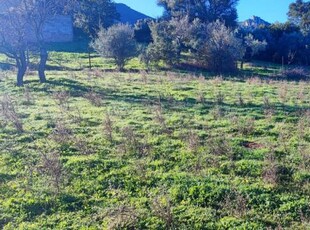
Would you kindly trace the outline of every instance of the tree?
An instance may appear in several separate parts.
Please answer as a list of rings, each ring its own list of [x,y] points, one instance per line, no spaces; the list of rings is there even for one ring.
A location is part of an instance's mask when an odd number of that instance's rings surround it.
[[[38,67],[38,73],[41,84],[42,83],[46,82],[46,78],[45,74],[46,64],[48,58],[48,54],[46,46],[46,41],[44,37],[44,28],[47,23],[54,18],[57,14],[64,13],[67,6],[69,6],[70,0],[21,0],[20,7],[22,10],[26,21],[29,25],[30,29],[34,35],[34,41],[35,45],[38,49],[40,54],[40,61]]]
[[[136,22],[134,26],[134,30],[135,36],[136,41],[140,43],[148,44],[151,42],[152,42],[151,30],[149,24],[154,20],[147,18],[145,19],[141,19]]]
[[[161,7],[162,5],[165,9],[165,17],[169,19],[173,17],[181,17],[188,16],[190,21],[192,21],[196,18],[200,19],[201,22],[213,22],[219,20],[225,22],[225,26],[236,26],[237,14],[236,6],[239,0],[159,0],[158,3]]]
[[[18,70],[17,77],[17,86],[23,86],[23,78],[27,68],[26,51],[29,45],[38,49],[40,54],[40,62],[38,66],[38,72],[41,84],[46,81],[45,70],[48,55],[46,47],[46,42],[44,38],[44,28],[47,22],[52,19],[57,14],[63,11],[69,2],[69,0],[22,0],[18,1],[7,1],[3,3],[7,10],[2,13],[0,20],[1,52],[15,59]]]
[[[241,61],[241,68],[242,70],[244,61],[250,61],[252,58],[254,56],[260,52],[265,50],[267,45],[267,43],[264,39],[264,41],[260,41],[260,40],[254,38],[253,34],[248,34],[248,35],[244,37],[245,51],[245,53]]]
[[[136,55],[137,51],[137,47],[136,42],[134,38],[134,31],[129,25],[121,24],[117,24],[112,26],[107,29],[101,28],[98,33],[96,39],[91,43],[91,47],[103,57],[113,58],[115,62],[119,69],[119,70],[123,70],[125,64],[127,60]]]
[[[276,52],[287,65],[294,64],[292,63],[304,64],[308,64],[307,58],[309,54],[304,56],[306,52],[307,48],[307,44],[309,44],[309,40],[300,32],[291,32],[293,33],[283,34],[283,36],[279,39],[276,49],[277,47]]]
[[[305,33],[309,33],[310,31],[310,3],[309,1],[305,2],[302,0],[296,0],[296,2],[290,4],[289,9],[288,15],[290,20],[291,21],[300,27],[301,30]]]
[[[245,50],[241,40],[235,36],[235,32],[227,27],[219,21],[217,21],[208,25],[206,31],[206,39],[201,43],[200,48],[196,54],[197,59],[201,61],[207,68],[213,71],[218,73],[235,70],[237,67],[237,61],[243,57]]]
[[[26,57],[27,41],[26,37],[27,33],[27,25],[24,19],[22,12],[18,7],[10,8],[9,7],[11,4],[10,0],[4,3],[8,10],[0,15],[0,52],[11,58],[15,60],[17,68],[17,86],[23,86],[23,79],[27,69],[27,61]]]
[[[183,17],[175,18],[175,17],[167,21],[153,22],[155,23],[150,24],[152,34],[152,38],[153,42],[149,46],[146,54],[149,55],[149,59],[154,62],[163,61],[169,65],[174,65],[179,63],[181,58],[181,52],[183,51],[188,52],[189,49],[195,49],[197,40],[202,34],[204,24],[200,23],[199,19],[196,19],[190,23],[188,15]]]
[[[173,65],[177,63],[179,61],[180,57],[181,50],[180,43],[177,42],[174,38],[171,33],[173,29],[169,23],[168,21],[161,21],[163,22],[155,23],[151,23],[150,26],[152,37],[153,42],[149,45],[146,51],[146,55],[147,55],[149,60],[153,62],[158,62],[161,60],[165,62],[169,65]]]
[[[74,20],[76,26],[82,29],[93,37],[95,37],[100,28],[106,28],[112,25],[115,20],[119,19],[119,15],[116,10],[114,2],[110,0],[81,0],[76,2],[76,5],[74,11]]]
[[[297,64],[309,65],[309,57],[310,48],[309,50],[310,33],[306,34],[301,32],[298,26],[289,21],[285,23],[276,23],[272,24],[268,27],[258,28],[252,32],[255,39],[260,41],[265,40],[267,43],[266,49],[256,54],[256,57],[261,60],[268,61],[273,61],[279,63],[288,64],[299,63]]]

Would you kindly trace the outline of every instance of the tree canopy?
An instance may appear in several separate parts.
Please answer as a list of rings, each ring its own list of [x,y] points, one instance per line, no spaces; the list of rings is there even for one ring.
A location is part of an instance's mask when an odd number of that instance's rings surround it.
[[[290,20],[299,26],[304,32],[309,33],[310,31],[310,3],[309,1],[305,2],[302,0],[296,0],[296,2],[291,4],[290,3],[288,15]]]
[[[137,48],[136,43],[134,39],[134,30],[129,25],[121,24],[117,24],[105,29],[101,28],[96,36],[97,38],[90,44],[100,55],[104,57],[113,58],[115,62],[119,69],[119,70],[123,70],[125,64],[128,59],[136,55]]]
[[[188,16],[190,20],[194,20],[195,18],[199,18],[203,22],[213,22],[219,20],[225,22],[225,26],[236,26],[237,14],[236,5],[237,7],[238,0],[159,0],[158,3],[161,7],[162,5],[165,9],[165,17],[171,18],[172,17]]]
[[[114,2],[110,0],[81,0],[76,2],[76,6],[74,10],[74,20],[77,27],[81,28],[87,33],[94,37],[101,27],[106,28],[112,25],[115,21],[115,20],[119,18],[119,15],[116,10]]]

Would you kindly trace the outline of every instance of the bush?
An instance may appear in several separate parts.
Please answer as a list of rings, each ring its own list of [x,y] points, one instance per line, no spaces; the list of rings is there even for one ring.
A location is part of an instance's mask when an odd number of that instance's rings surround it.
[[[154,62],[160,62],[158,61],[163,60],[166,64],[171,65],[177,64],[180,60],[181,48],[179,43],[175,42],[174,38],[175,37],[171,34],[174,28],[167,22],[163,21],[165,22],[154,23],[150,24],[150,26],[152,37],[153,42],[148,46],[143,59],[146,60]]]
[[[106,29],[101,28],[97,35],[97,38],[91,43],[91,47],[103,57],[112,58],[114,59],[116,65],[118,66],[119,70],[123,70],[125,64],[127,60],[135,56],[137,52],[137,45],[134,38],[134,31],[129,25],[121,24],[117,24],[112,26],[106,30]]]
[[[219,21],[215,21],[217,22],[212,23],[207,26],[207,35],[198,51],[198,58],[206,67],[212,71],[220,73],[229,71],[236,70],[237,66],[237,60],[241,59],[244,53],[244,47],[241,40],[236,37],[234,31],[228,28],[222,23]]]
[[[301,67],[295,67],[297,68],[288,69],[283,71],[282,75],[288,80],[309,80],[310,72],[305,69]]]

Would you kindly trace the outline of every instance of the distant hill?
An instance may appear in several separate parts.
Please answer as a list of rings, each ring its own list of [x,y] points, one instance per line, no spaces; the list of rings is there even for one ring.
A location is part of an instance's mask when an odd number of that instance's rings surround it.
[[[259,17],[255,16],[251,16],[253,17],[249,19],[242,22],[240,22],[240,27],[241,27],[247,30],[253,30],[259,27],[264,26],[269,26],[270,24],[270,23],[264,20]]]
[[[126,5],[121,3],[116,3],[116,9],[117,11],[120,15],[120,22],[123,23],[127,23],[133,25],[139,20],[141,19],[152,18],[144,14],[132,9]]]

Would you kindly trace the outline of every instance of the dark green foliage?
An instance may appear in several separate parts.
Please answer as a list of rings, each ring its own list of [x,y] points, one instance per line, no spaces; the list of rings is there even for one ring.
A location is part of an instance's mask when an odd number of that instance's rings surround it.
[[[310,2],[308,1],[304,2],[303,0],[296,0],[296,2],[290,4],[289,9],[288,15],[290,20],[301,28],[305,33],[309,33],[310,31]]]
[[[106,28],[112,25],[115,20],[119,18],[119,16],[116,10],[114,2],[110,0],[79,0],[73,8],[75,25],[80,28],[81,28],[92,37],[95,38],[97,33],[100,28]]]
[[[134,30],[128,25],[120,24],[116,24],[105,30],[103,28],[98,32],[97,37],[91,44],[91,45],[100,55],[104,57],[113,58],[115,62],[119,69],[119,70],[123,70],[126,61],[136,55],[137,51],[137,47],[136,43],[134,39]]]
[[[186,16],[181,18],[173,18],[167,21],[154,22],[150,24],[152,39],[152,43],[150,43],[145,52],[144,57],[148,60],[155,62],[163,61],[169,65],[174,65],[180,63],[182,57],[181,52],[188,52],[190,49],[194,54],[200,47],[202,42],[206,37],[205,24],[202,23],[197,19],[191,22],[189,21],[189,17]]]
[[[214,22],[217,20],[223,21],[226,26],[232,27],[236,26],[237,15],[236,6],[239,0],[202,0],[198,1],[194,0],[188,0],[184,1],[180,0],[159,0],[159,5],[163,6],[165,9],[164,17],[173,18],[173,17],[180,18],[185,16],[189,16],[189,20],[192,21],[196,18],[203,22]]]
[[[163,22],[156,23],[152,23],[150,26],[152,33],[152,38],[153,42],[147,47],[146,53],[147,59],[148,59],[154,62],[158,62],[161,60],[165,61],[168,65],[172,65],[178,63],[180,59],[181,49],[181,44],[177,42],[172,34],[173,29],[174,29],[170,23],[166,21],[161,21]]]
[[[139,20],[135,23],[134,27],[135,37],[136,41],[140,43],[148,44],[151,42],[152,42],[151,30],[149,24],[153,23],[151,19],[142,19],[144,20]]]
[[[197,54],[197,60],[201,61],[206,67],[212,71],[219,73],[224,72],[236,70],[237,67],[236,62],[242,58],[244,54],[244,47],[241,40],[236,37],[233,31],[228,28],[223,24],[219,21],[209,24],[206,29],[206,37],[204,41],[203,39],[201,45],[198,49]]]
[[[265,40],[268,44],[265,51],[262,52],[258,55],[255,57],[260,59],[280,63],[287,65],[298,64],[309,65],[310,62],[309,59],[310,50],[308,46],[310,39],[310,35],[301,32],[299,27],[294,24],[288,22],[286,23],[278,23],[272,24],[268,27],[258,28],[252,32],[255,38],[262,41]]]

